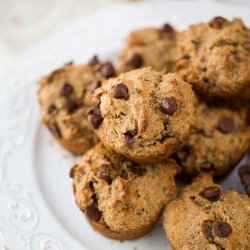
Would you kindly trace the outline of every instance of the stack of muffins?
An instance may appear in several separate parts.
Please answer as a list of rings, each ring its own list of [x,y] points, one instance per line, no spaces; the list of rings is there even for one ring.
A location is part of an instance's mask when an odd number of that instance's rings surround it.
[[[250,169],[250,163],[240,167],[239,174],[247,194],[241,194],[234,190],[222,191],[221,187],[213,182],[213,177],[225,177],[238,163],[249,149],[250,137],[248,106],[250,99],[250,31],[241,20],[236,18],[231,21],[221,17],[216,17],[209,22],[193,25],[178,33],[171,25],[166,24],[161,28],[146,28],[134,31],[128,37],[119,57],[119,70],[115,69],[110,61],[101,62],[96,55],[86,64],[77,66],[70,63],[42,78],[39,84],[38,95],[43,121],[60,144],[72,153],[83,155],[82,162],[72,167],[70,175],[73,179],[73,187],[76,203],[94,229],[109,238],[123,240],[141,237],[149,231],[163,212],[163,226],[173,249],[250,249]],[[176,191],[176,175],[188,184],[173,198]]]

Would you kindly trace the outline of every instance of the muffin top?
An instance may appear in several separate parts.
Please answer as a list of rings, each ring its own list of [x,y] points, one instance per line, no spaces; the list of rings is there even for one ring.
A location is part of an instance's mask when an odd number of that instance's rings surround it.
[[[172,197],[175,192],[175,182],[174,177],[177,172],[178,167],[174,161],[162,164],[146,165],[139,165],[113,152],[108,151],[102,144],[98,144],[84,155],[81,163],[73,167],[70,174],[73,179],[73,185],[76,202],[79,208],[84,211],[88,219],[106,225],[106,227],[112,230],[123,231],[136,229],[155,222],[162,210],[164,206]]]
[[[250,87],[250,31],[240,19],[236,18],[231,21],[221,17],[216,17],[209,22],[192,25],[178,35],[177,42],[176,63],[177,69],[187,81],[194,85],[195,88],[207,98],[215,98],[227,100],[233,98],[237,100],[241,94],[246,99],[250,99],[250,94],[245,95],[245,91]]]
[[[201,249],[208,250],[226,249],[230,250],[237,249],[248,250],[250,242],[250,215],[250,197],[243,195],[232,189],[222,193],[221,187],[213,182],[211,175],[203,173],[199,176],[189,185],[184,188],[179,194],[176,200],[170,202],[166,207],[164,214],[163,224],[169,240],[174,249],[197,250]]]
[[[195,97],[190,85],[182,80],[178,74],[171,73],[164,75],[149,68],[135,70],[122,74],[116,78],[105,81],[101,87],[95,91],[94,98],[97,106],[89,112],[89,120],[95,129],[97,135],[105,146],[137,162],[155,162],[163,160],[176,151],[187,136],[194,121],[194,103]]]
[[[119,57],[120,65],[120,69],[122,72],[127,71],[134,69],[139,68],[150,66],[156,70],[164,70],[165,72],[169,72],[173,71],[175,66],[174,63],[175,50],[176,40],[176,32],[174,28],[169,24],[165,24],[162,28],[144,28],[136,30],[130,33],[126,40],[124,47],[121,51]]]
[[[185,173],[192,175],[196,175],[202,171],[209,171],[215,175],[221,175],[226,173],[234,167],[235,167],[245,154],[249,147],[250,139],[250,129],[247,123],[247,107],[244,106],[233,109],[228,107],[210,106],[201,101],[196,103],[195,113],[196,121],[195,125],[191,130],[186,141],[184,143],[181,149],[176,152],[175,158],[183,168]]]
[[[92,96],[95,89],[101,86],[102,81],[108,77],[116,75],[112,64],[108,63],[100,63],[95,56],[87,65],[78,65],[68,64],[63,67],[56,70],[41,79],[39,83],[37,95],[40,104],[42,120],[48,127],[54,136],[68,149],[74,153],[80,154],[84,152],[93,145],[97,139],[94,134],[92,128],[89,124],[87,118],[87,113],[92,104]]]

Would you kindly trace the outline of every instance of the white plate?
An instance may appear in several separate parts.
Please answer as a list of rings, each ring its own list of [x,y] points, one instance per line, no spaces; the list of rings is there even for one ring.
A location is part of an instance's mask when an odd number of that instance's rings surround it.
[[[0,80],[4,87],[0,95],[0,233],[0,249],[4,241],[5,249],[18,250],[30,249],[35,250],[70,249],[74,250],[91,249],[127,250],[170,249],[160,224],[148,235],[136,241],[128,242],[113,241],[105,238],[94,232],[90,227],[82,214],[75,205],[71,187],[71,181],[68,175],[69,170],[73,163],[77,160],[58,146],[44,127],[40,124],[38,106],[36,100],[36,83],[40,76],[72,59],[77,63],[84,62],[95,53],[99,54],[102,58],[114,58],[115,54],[122,46],[122,41],[129,31],[137,27],[148,26],[159,26],[166,22],[170,22],[179,29],[201,20],[207,20],[214,16],[221,15],[231,18],[235,16],[242,17],[249,26],[250,16],[248,9],[211,2],[186,2],[151,1],[131,4],[117,5],[99,11],[82,20],[81,19],[64,24],[57,33],[28,50],[22,57],[17,67],[6,73]],[[234,172],[222,183],[225,188],[233,187],[242,192],[236,172]]]

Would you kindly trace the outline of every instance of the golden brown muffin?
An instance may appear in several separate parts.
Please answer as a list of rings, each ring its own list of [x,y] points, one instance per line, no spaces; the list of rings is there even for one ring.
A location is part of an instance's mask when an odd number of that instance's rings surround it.
[[[186,138],[194,121],[194,103],[195,97],[190,85],[182,80],[178,74],[171,73],[164,75],[149,68],[135,70],[122,74],[116,78],[105,81],[101,87],[95,91],[94,96],[95,100],[98,105],[89,112],[89,121],[93,126],[98,137],[106,147],[135,161],[141,163],[153,163],[165,160],[178,149]]]
[[[175,182],[174,178],[177,172],[177,166],[175,162],[171,161],[161,164],[147,165],[141,166],[113,152],[108,151],[99,143],[84,155],[81,163],[73,167],[70,174],[74,181],[73,182],[74,193],[77,206],[84,212],[89,222],[95,230],[107,237],[121,240],[137,238],[147,233],[154,225],[161,213],[164,206],[172,197],[175,192]]]
[[[93,132],[92,128],[89,124],[87,118],[87,113],[92,104],[92,96],[94,89],[100,87],[103,80],[107,78],[116,75],[112,64],[108,63],[101,64],[95,56],[90,62],[89,65],[80,65],[76,66],[71,64],[65,66],[54,71],[47,76],[43,77],[39,82],[39,86],[37,94],[40,105],[43,123],[47,126],[53,135],[64,148],[76,154],[81,154],[94,145],[98,141]]]
[[[163,225],[172,248],[176,250],[215,250],[219,249],[234,250],[248,250],[250,245],[250,197],[243,195],[232,189],[222,193],[221,187],[213,182],[211,175],[203,173],[199,176],[189,185],[184,188],[179,194],[176,200],[171,201],[166,207],[164,211]]]
[[[182,148],[175,153],[175,158],[182,167],[185,174],[191,175],[196,175],[202,171],[209,171],[215,175],[222,175],[227,173],[234,168],[248,150],[250,142],[250,129],[247,123],[247,113],[248,111],[246,106],[235,108],[210,106],[202,102],[197,102],[195,112],[196,122]]]
[[[136,30],[130,33],[126,40],[125,45],[120,54],[120,71],[128,71],[132,69],[140,68],[148,66],[152,66],[156,70],[165,70],[165,72],[170,72],[174,70],[174,57],[175,53],[176,33],[173,27],[169,24],[165,24],[161,29],[153,28],[144,28]]]
[[[241,19],[235,18],[231,22],[221,17],[217,17],[206,23],[200,23],[190,26],[178,35],[177,42],[176,63],[178,72],[202,94],[209,99],[215,98],[230,101],[234,100],[238,101],[244,98],[249,100],[250,96],[250,91],[247,90],[250,88],[250,30],[244,24]]]

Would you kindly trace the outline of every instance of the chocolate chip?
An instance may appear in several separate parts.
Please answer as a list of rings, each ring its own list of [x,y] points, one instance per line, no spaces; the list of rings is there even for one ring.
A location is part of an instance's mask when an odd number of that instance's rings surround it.
[[[112,181],[111,177],[109,175],[109,171],[106,165],[102,165],[101,168],[100,167],[96,173],[96,177],[97,177],[104,180],[110,184]]]
[[[93,93],[97,88],[101,87],[102,82],[99,80],[95,81],[90,85],[90,91]]]
[[[241,165],[238,169],[238,174],[240,177],[241,179],[242,177],[242,176],[246,174],[250,174],[250,165],[248,164],[245,164]]]
[[[101,117],[101,112],[99,108],[96,107],[94,108],[90,110],[89,109],[88,116],[88,120],[91,125],[96,129],[100,126],[103,120],[102,115]]]
[[[109,78],[115,76],[115,70],[111,62],[107,62],[102,64],[100,69],[101,73],[105,78]]]
[[[88,64],[89,66],[93,66],[99,63],[99,60],[97,55],[95,55],[89,60]]]
[[[52,123],[48,125],[48,127],[52,134],[58,138],[61,138],[62,137],[61,132],[57,124],[56,123]]]
[[[164,32],[171,34],[175,33],[175,29],[169,24],[167,23],[163,25],[162,30]]]
[[[74,89],[73,86],[68,83],[65,83],[62,87],[60,91],[60,95],[63,96],[68,97],[72,92],[73,94]]]
[[[190,149],[188,147],[184,147],[182,148],[175,153],[174,158],[178,161],[176,162],[182,163],[180,162],[185,162],[187,159],[189,155]]]
[[[128,165],[127,168],[131,173],[137,176],[142,176],[145,172],[146,171],[145,168],[142,167],[138,165],[134,164],[132,165]]]
[[[218,129],[223,133],[229,133],[233,131],[235,127],[234,121],[232,119],[228,118],[224,118],[220,120],[218,125]]]
[[[250,174],[244,174],[241,179],[242,183],[242,185],[246,187],[250,185]]]
[[[177,108],[177,104],[175,98],[171,97],[169,98],[164,98],[161,103],[161,111],[166,114],[171,115],[173,115],[175,112]]]
[[[122,83],[119,83],[114,89],[113,94],[114,98],[119,99],[123,99],[127,100],[129,97],[128,89],[126,85]]]
[[[204,188],[204,190],[199,194],[203,197],[210,201],[217,201],[220,197],[220,188],[216,186],[211,186]]]
[[[226,22],[227,24],[227,19],[226,19],[222,17],[218,16],[219,17],[214,17],[209,23],[210,27],[217,29],[221,29],[224,25]]]
[[[49,114],[54,113],[52,112],[56,110],[56,108],[55,104],[50,104],[47,108],[47,113]]]
[[[75,101],[69,98],[65,98],[64,103],[66,109],[69,114],[70,114],[77,110],[78,108],[78,103]]]
[[[128,180],[128,175],[127,171],[123,169],[120,175],[121,178]]]
[[[101,214],[97,207],[96,207],[92,205],[87,207],[86,206],[85,213],[86,215],[89,220],[95,221],[99,221],[101,217]]]
[[[232,231],[231,227],[228,223],[224,222],[215,222],[214,229],[214,233],[220,238],[224,238],[228,236],[231,232]]]
[[[137,53],[134,53],[126,62],[126,66],[130,67],[135,69],[141,67],[143,63],[143,59],[141,55]]]
[[[127,132],[124,134],[125,141],[125,145],[130,149],[132,149],[134,141],[134,136],[131,134],[133,133]]]

